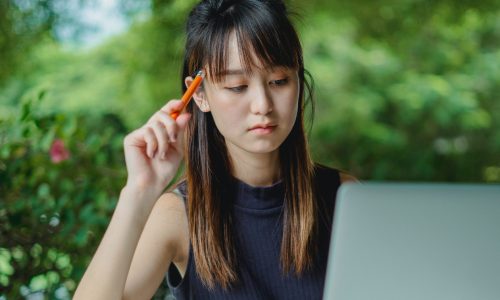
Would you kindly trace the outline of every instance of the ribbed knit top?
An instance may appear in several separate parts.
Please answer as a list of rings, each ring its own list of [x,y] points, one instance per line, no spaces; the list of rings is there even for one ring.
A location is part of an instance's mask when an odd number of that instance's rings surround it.
[[[192,250],[190,250],[186,272],[183,279],[173,263],[167,273],[167,282],[169,287],[176,299],[312,299],[321,299],[323,292],[335,198],[340,182],[338,171],[318,165],[315,169],[316,198],[319,208],[319,229],[318,250],[314,258],[313,267],[299,276],[292,273],[283,275],[280,264],[280,251],[283,229],[283,220],[282,216],[284,201],[284,189],[281,181],[267,187],[254,187],[235,179],[231,183],[233,210],[233,231],[235,235],[235,244],[238,261],[239,282],[228,290],[217,287],[212,291],[203,285],[196,272]],[[186,185],[184,181],[177,187],[185,198]]]

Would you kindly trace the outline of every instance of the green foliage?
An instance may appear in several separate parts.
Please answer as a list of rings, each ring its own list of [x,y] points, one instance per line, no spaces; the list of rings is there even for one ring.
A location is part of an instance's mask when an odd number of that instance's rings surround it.
[[[125,89],[120,96],[122,101],[129,106],[136,107],[142,110],[135,118],[131,117],[130,122],[135,127],[142,123],[154,111],[160,109],[169,99],[179,99],[181,95],[181,87],[184,81],[180,78],[181,73],[183,54],[185,23],[189,11],[197,0],[171,1],[166,1],[152,1],[152,8],[151,17],[145,21],[134,24],[126,36],[120,42],[123,46],[120,50],[121,60],[123,64],[122,83]]]
[[[72,112],[92,114],[107,112],[119,114],[127,125],[127,127],[134,128],[141,125],[152,113],[162,107],[169,99],[180,98],[182,80],[180,79],[184,38],[184,23],[189,10],[195,1],[167,1],[164,5],[157,8],[151,17],[135,22],[126,34],[117,36],[95,49],[88,51],[68,49],[52,41],[46,41],[32,46],[34,51],[24,55],[26,70],[10,74],[4,89],[0,89],[0,116],[11,113],[11,108],[27,90],[43,84],[49,88],[49,92],[41,107],[44,112]]]
[[[125,131],[119,119],[113,115],[102,115],[98,117],[60,114],[44,115],[38,113],[39,104],[46,92],[42,89],[29,94],[19,106],[19,111],[15,117],[0,120],[0,194],[2,198],[0,204],[0,295],[4,294],[10,299],[19,298],[20,293],[43,291],[53,299],[57,289],[63,287],[70,291],[74,289],[100,239],[109,220],[125,177],[124,161],[122,155],[122,141]],[[68,155],[57,156],[56,141],[63,142]]]
[[[0,87],[3,82],[22,62],[23,56],[27,53],[31,46],[37,43],[45,34],[52,25],[54,21],[54,16],[53,11],[45,1],[25,1],[5,0],[0,2]]]
[[[12,75],[12,73],[21,73],[30,71],[30,62],[25,58],[32,54],[37,45],[52,40],[58,40],[58,36],[57,29],[64,27],[66,32],[73,31],[75,40],[82,33],[89,29],[83,26],[75,17],[76,13],[78,9],[92,2],[87,0],[70,1],[62,0],[2,0],[0,6],[0,88]]]
[[[326,163],[343,167],[363,179],[400,180],[499,182],[496,171],[500,165],[500,104],[497,96],[500,91],[500,50],[499,12],[479,14],[476,10],[468,10],[459,21],[449,24],[445,14],[437,13],[408,39],[401,38],[401,45],[393,46],[382,40],[367,39],[353,20],[348,18],[332,19],[330,15],[319,15],[303,30],[306,58],[306,62],[315,77],[318,88],[318,104],[319,112],[312,138],[313,150],[317,159]],[[334,29],[334,33],[327,33],[316,28]]]

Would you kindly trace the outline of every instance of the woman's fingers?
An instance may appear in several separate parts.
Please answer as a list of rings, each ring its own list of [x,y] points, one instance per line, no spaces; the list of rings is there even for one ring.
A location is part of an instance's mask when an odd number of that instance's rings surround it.
[[[170,115],[174,112],[179,112],[183,109],[184,103],[180,100],[170,100],[172,101],[168,101],[160,110]]]
[[[157,153],[161,159],[164,159],[169,146],[169,144],[168,146],[169,140],[167,130],[165,126],[162,122],[158,121],[155,121],[150,125],[154,132],[156,139],[158,143]]]
[[[183,140],[182,136],[182,132],[186,127],[189,114],[181,114],[175,121],[170,115],[172,112],[181,110],[183,106],[181,101],[177,100],[172,100],[150,118],[146,124],[128,134],[124,140],[124,151],[128,175],[127,184],[144,186],[144,184],[156,187],[160,186],[164,187],[173,177],[182,159]]]
[[[183,113],[175,120],[171,117],[171,113],[183,109],[183,102],[179,100],[171,100],[150,118],[144,126],[135,133],[132,134],[137,142],[135,144],[139,146],[138,140],[143,140],[147,156],[152,159],[158,154],[161,159],[164,159],[171,143],[176,143],[181,131],[185,129],[191,114]]]
[[[180,114],[176,121],[179,129],[179,131],[183,131],[186,127],[191,117],[191,114],[187,113],[182,113],[184,114]]]
[[[158,146],[158,142],[153,129],[148,126],[144,128],[144,139],[146,143],[146,153],[149,158],[154,158],[156,150]]]
[[[161,109],[158,113],[157,111],[158,118],[164,125],[167,131],[168,137],[168,139],[172,142],[176,142],[178,134],[179,129],[175,120],[166,112],[162,110]]]

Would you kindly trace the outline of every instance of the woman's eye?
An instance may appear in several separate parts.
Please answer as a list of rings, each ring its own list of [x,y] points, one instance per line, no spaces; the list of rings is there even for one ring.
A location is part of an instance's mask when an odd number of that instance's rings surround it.
[[[246,85],[239,85],[241,86],[231,87],[230,87],[225,88],[231,91],[236,93],[240,93],[244,91],[247,87]]]
[[[286,85],[288,82],[288,78],[284,78],[284,79],[275,80],[271,81],[271,83],[277,86],[279,86]]]

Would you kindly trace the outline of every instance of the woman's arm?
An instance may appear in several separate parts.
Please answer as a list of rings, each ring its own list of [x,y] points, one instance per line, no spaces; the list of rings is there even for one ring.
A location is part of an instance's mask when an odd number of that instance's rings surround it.
[[[169,266],[172,262],[181,267],[181,272],[184,273],[188,257],[189,247],[188,224],[184,202],[177,194],[169,193],[162,196],[156,204],[147,222],[134,255],[126,283],[124,293],[124,299],[151,299],[161,282],[164,278]]]
[[[182,102],[177,100],[172,100],[152,116],[145,125],[129,134],[124,141],[124,150],[128,176],[126,185],[122,190],[114,214],[101,242],[74,295],[74,299],[103,299],[107,300],[116,299],[122,299],[126,282],[135,252],[150,214],[154,217],[150,223],[154,224],[157,214],[155,205],[163,190],[174,177],[182,160],[183,138],[183,133],[190,116],[182,113],[175,121],[170,117],[170,113],[181,110]],[[175,250],[166,248],[162,258],[151,256],[152,260],[158,259],[168,263],[173,259]],[[145,270],[144,272],[154,272],[154,270]],[[168,236],[163,240],[169,240]]]
[[[116,208],[110,223],[102,240],[74,295],[74,299],[122,299],[126,280],[135,250],[151,209],[140,204],[148,198],[154,196],[140,191],[129,189],[126,186],[122,191]]]

